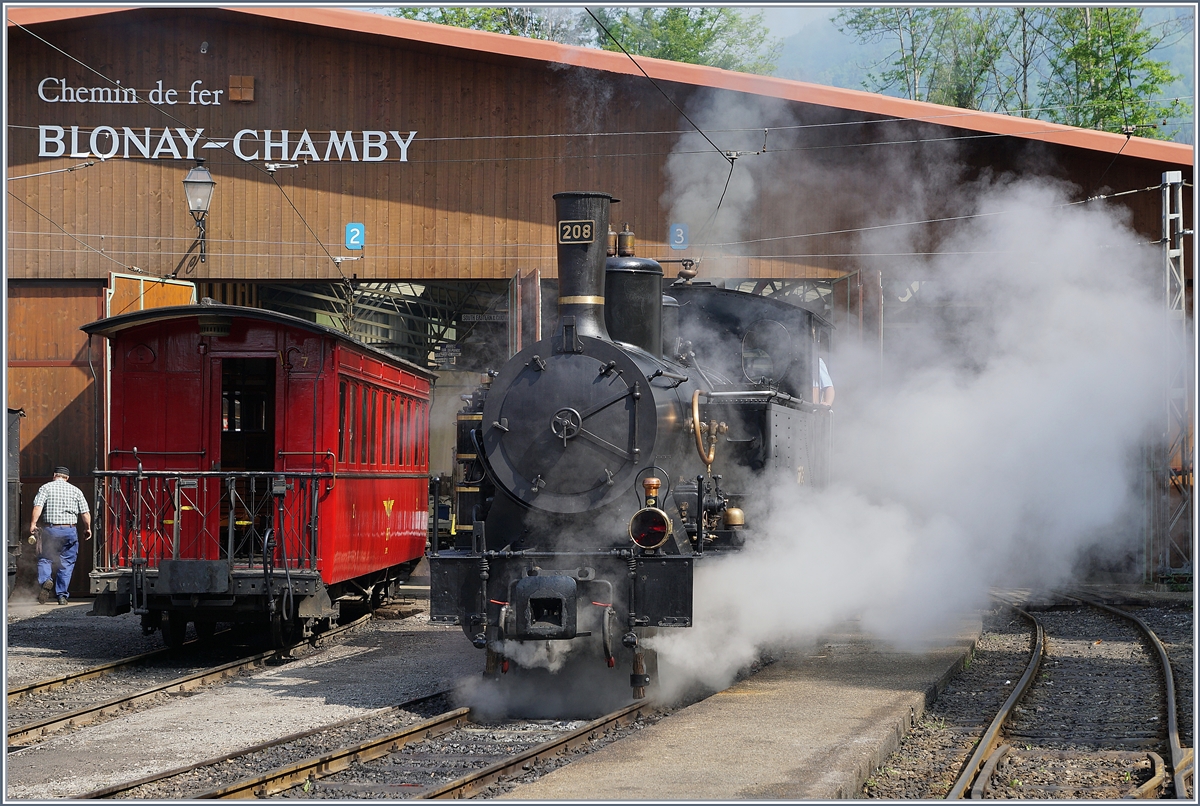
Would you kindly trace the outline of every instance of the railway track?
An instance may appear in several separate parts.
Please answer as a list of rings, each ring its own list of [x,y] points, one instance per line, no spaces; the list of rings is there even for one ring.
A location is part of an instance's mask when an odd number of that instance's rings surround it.
[[[18,721],[17,726],[7,729],[7,752],[14,752],[51,734],[92,724],[106,717],[138,707],[171,694],[190,691],[235,676],[264,664],[279,654],[273,649],[214,666],[206,667],[169,680],[155,682],[148,686],[144,685],[146,675],[134,676],[122,685],[112,685],[107,693],[101,686],[101,695],[125,688],[121,693],[97,701],[95,692],[81,692],[77,698],[64,698],[63,702],[78,699],[90,700],[87,704],[48,716],[30,719],[30,714],[35,715],[62,704],[34,702],[37,694],[44,694],[126,670],[138,669],[166,656],[157,652],[147,653],[9,690],[9,722]],[[331,638],[361,625],[370,619],[368,615],[349,623],[336,627],[309,640],[289,647],[287,654],[305,645],[315,647]],[[152,678],[157,675],[151,671],[148,676]]]
[[[212,792],[250,777],[262,776],[301,759],[325,754],[352,741],[357,742],[389,732],[404,729],[423,717],[444,712],[451,692],[447,689],[349,719],[299,732],[222,755],[73,796],[80,800],[109,798],[161,800],[198,797],[198,793]]]
[[[113,661],[46,679],[11,687],[7,691],[7,702],[10,706],[23,698],[42,694],[77,683],[91,680],[130,669],[149,665],[157,661],[178,656],[178,650],[166,647],[160,649]],[[202,645],[201,639],[193,639],[184,643],[180,649],[187,651]],[[214,638],[227,635],[230,631],[224,630],[214,634]]]
[[[635,703],[587,724],[546,720],[513,720],[489,724],[476,722],[469,708],[450,710],[431,719],[249,777],[229,785],[191,795],[193,799],[263,798],[281,794],[310,799],[384,798],[395,799],[465,798],[512,776],[524,774],[536,766],[601,739],[605,733],[645,718],[652,710],[645,704]]]
[[[1017,611],[1034,625],[1031,658],[946,796],[949,800],[963,797],[1019,799],[1157,797],[1170,782],[1175,798],[1189,799],[1193,775],[1193,752],[1180,746],[1173,676],[1167,654],[1157,636],[1140,618],[1106,605],[1076,597],[1066,597],[1080,605],[1074,609],[1041,612],[1037,618],[1021,609]]]

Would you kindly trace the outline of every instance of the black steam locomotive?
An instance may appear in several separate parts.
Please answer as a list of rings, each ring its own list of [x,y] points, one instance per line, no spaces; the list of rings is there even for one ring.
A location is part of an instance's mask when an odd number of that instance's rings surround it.
[[[830,325],[810,309],[693,280],[686,269],[665,291],[660,263],[635,257],[623,234],[613,249],[609,229],[610,195],[598,192],[556,193],[560,293],[555,334],[521,351],[483,382],[459,415],[459,453],[469,477],[459,483],[459,524],[452,545],[431,547],[431,620],[460,626],[477,648],[486,649],[486,676],[508,671],[510,661],[525,667],[536,644],[568,650],[600,668],[629,664],[634,698],[644,697],[651,678],[642,640],[658,629],[692,626],[693,573],[698,562],[743,547],[752,532],[745,509],[758,513],[766,485],[820,485],[827,472],[829,408],[810,402],[819,344],[828,344]]]

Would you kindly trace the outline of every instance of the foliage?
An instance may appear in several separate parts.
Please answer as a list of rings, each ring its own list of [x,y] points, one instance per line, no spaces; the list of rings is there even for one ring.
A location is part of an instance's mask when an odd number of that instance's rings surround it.
[[[1190,112],[1190,106],[1179,102],[1166,103],[1159,99],[1162,88],[1177,78],[1164,62],[1152,60],[1147,54],[1158,44],[1154,35],[1141,25],[1142,11],[1136,8],[1102,8],[1069,7],[1055,9],[1045,35],[1058,45],[1048,56],[1048,74],[1041,86],[1043,104],[1050,120],[1076,126],[1156,136],[1158,122],[1182,112]]]
[[[519,7],[399,7],[388,12],[393,16],[451,26],[577,45],[588,45],[592,38],[591,28],[580,14],[567,9]]]
[[[774,70],[783,44],[769,36],[762,14],[748,15],[734,9],[713,7],[605,8],[593,10],[604,29],[584,10],[563,8],[521,7],[404,7],[391,10],[394,16],[452,26],[579,45],[595,45],[618,52],[622,46],[631,54],[713,66],[736,71],[769,74]]]
[[[1166,130],[1152,127],[1165,119],[1191,115],[1190,103],[1160,99],[1166,88],[1180,78],[1163,62],[1152,59],[1151,52],[1187,32],[1192,22],[1190,15],[1168,18],[1153,26],[1144,24],[1141,8],[1091,8],[1077,7],[1006,7],[846,8],[834,17],[837,27],[863,44],[885,44],[887,53],[873,65],[863,86],[877,92],[894,92],[913,99],[960,107],[1037,117],[1078,126],[1115,131],[1133,131],[1142,136],[1167,137]]]
[[[593,12],[611,37],[597,28],[598,39],[605,50],[620,50],[614,39],[631,54],[711,66],[743,72],[769,74],[774,71],[783,43],[770,37],[761,14],[747,15],[729,7],[659,7],[655,8],[598,9]]]
[[[911,100],[925,100],[924,83],[939,57],[938,46],[944,35],[947,9],[911,7],[891,8],[859,8],[843,9],[834,19],[843,34],[849,30],[857,40],[867,43],[890,42],[893,49],[886,58],[872,66],[881,71],[868,73],[867,88],[880,92],[896,89]]]

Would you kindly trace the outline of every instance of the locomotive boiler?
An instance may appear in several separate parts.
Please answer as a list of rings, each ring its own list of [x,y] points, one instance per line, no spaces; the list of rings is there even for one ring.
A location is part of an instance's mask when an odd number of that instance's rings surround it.
[[[829,409],[811,402],[811,383],[820,341],[827,343],[830,324],[806,308],[685,278],[664,289],[662,266],[633,255],[632,236],[609,248],[611,195],[599,192],[556,193],[559,282],[558,323],[552,335],[522,350],[484,380],[460,414],[458,454],[466,469],[459,485],[458,529],[452,544],[431,547],[431,620],[459,626],[476,647],[486,651],[485,675],[493,676],[567,652],[619,679],[618,665],[629,669],[633,698],[644,697],[654,669],[643,642],[657,630],[693,626],[693,577],[698,564],[743,547],[751,537],[766,484],[819,485],[826,470]]]

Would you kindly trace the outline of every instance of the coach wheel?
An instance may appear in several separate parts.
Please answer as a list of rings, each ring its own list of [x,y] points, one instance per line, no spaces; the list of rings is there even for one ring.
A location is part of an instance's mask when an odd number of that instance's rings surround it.
[[[148,636],[161,627],[162,623],[162,610],[152,610],[141,615],[141,624],[142,634]]]
[[[172,613],[167,614],[167,622],[163,628],[164,632],[164,639],[168,647],[175,649],[181,648],[186,639],[187,619],[182,614]]]

